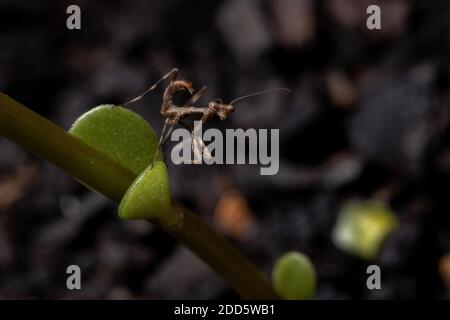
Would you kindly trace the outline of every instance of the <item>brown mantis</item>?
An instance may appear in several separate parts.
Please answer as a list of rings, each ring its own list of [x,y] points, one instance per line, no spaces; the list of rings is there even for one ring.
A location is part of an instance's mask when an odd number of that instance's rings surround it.
[[[141,99],[148,93],[154,90],[160,83],[169,78],[171,78],[163,94],[163,100],[160,112],[166,119],[163,127],[154,158],[152,163],[156,160],[160,148],[170,135],[175,125],[179,124],[191,131],[192,141],[192,149],[197,158],[206,157],[211,158],[211,155],[198,133],[202,125],[215,115],[219,116],[220,120],[225,120],[234,112],[234,108],[233,104],[243,99],[262,94],[278,91],[285,91],[290,92],[290,90],[283,88],[278,88],[261,91],[239,97],[235,99],[229,104],[225,104],[218,100],[212,101],[208,103],[207,107],[197,107],[193,106],[207,89],[204,85],[200,90],[195,93],[191,82],[184,80],[178,80],[179,69],[174,68],[141,94],[123,105],[126,106]],[[175,104],[174,99],[175,94],[180,91],[186,91],[192,96],[183,105],[179,106]],[[193,129],[183,122],[185,118],[196,115],[200,115],[201,119]]]

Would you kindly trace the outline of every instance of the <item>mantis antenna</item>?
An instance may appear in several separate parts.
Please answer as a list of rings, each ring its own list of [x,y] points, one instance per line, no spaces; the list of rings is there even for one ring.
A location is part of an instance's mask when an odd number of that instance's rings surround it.
[[[264,94],[269,93],[276,92],[280,91],[291,92],[289,89],[285,88],[273,88],[275,89],[270,89],[256,92],[239,97],[233,100],[230,104],[231,105],[241,100],[255,96]]]

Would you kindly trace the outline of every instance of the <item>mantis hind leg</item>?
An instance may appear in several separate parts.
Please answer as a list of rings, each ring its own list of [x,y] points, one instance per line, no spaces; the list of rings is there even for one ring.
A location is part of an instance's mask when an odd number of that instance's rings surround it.
[[[171,78],[171,82],[175,81],[178,75],[179,71],[177,68],[174,68],[166,74],[156,82],[149,88],[141,94],[138,96],[123,104],[125,106],[140,100],[141,99],[148,93],[154,90],[159,84],[165,80],[170,77]]]

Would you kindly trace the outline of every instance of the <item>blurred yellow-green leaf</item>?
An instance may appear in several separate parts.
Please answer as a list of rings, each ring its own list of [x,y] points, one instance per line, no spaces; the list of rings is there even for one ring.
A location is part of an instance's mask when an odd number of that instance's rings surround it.
[[[378,201],[370,200],[363,201],[359,200],[353,200],[344,204],[339,213],[336,224],[332,233],[332,239],[336,246],[347,253],[366,259],[372,259],[377,256],[383,243],[386,238],[395,228],[397,224],[397,219],[395,215],[388,205]]]

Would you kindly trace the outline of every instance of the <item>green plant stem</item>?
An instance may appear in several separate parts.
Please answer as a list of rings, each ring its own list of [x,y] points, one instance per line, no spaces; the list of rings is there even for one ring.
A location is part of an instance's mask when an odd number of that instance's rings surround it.
[[[263,274],[259,272],[251,262],[245,258],[233,247],[206,224],[195,214],[183,208],[184,216],[183,228],[176,230],[166,230],[182,243],[189,247],[215,270],[225,278],[229,283],[242,297],[250,299],[273,299],[277,298],[270,283],[268,283]]]
[[[78,180],[98,191],[117,203],[121,201],[124,194],[136,177],[132,172],[122,166],[71,135],[56,125],[4,94],[0,91],[0,134],[31,151],[66,171]],[[188,247],[208,264],[225,279],[244,299],[270,299],[277,298],[270,283],[255,267],[251,262],[244,257],[210,227],[190,211],[177,205],[184,213],[184,224],[179,229],[164,229],[170,234]]]

